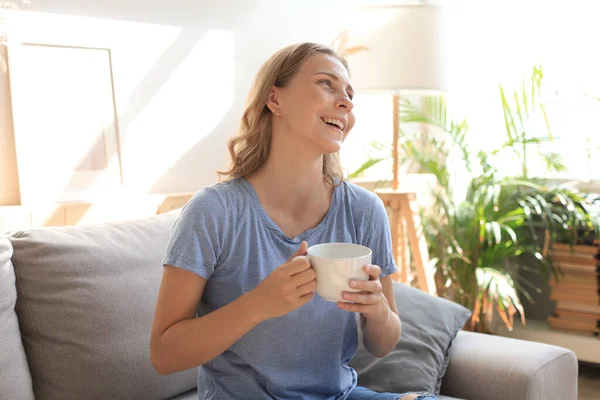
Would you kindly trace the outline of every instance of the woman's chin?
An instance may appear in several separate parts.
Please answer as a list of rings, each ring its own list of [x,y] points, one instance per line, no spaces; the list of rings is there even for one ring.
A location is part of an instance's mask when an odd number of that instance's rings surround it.
[[[326,154],[336,153],[340,151],[342,148],[342,141],[340,140],[333,140],[326,144],[323,149],[323,153]]]

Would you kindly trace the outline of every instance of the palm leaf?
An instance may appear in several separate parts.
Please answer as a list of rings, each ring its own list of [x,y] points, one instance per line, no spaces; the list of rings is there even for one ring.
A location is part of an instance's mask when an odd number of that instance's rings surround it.
[[[362,165],[349,175],[349,179],[355,178],[360,176],[367,170],[377,164],[388,159],[387,157],[380,157],[376,158],[371,158],[365,161]]]

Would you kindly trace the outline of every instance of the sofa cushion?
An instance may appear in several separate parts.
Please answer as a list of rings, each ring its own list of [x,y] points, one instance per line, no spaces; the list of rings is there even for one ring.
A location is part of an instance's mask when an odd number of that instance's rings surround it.
[[[196,389],[193,390],[182,394],[180,394],[168,400],[197,400],[198,398],[198,393]]]
[[[164,377],[157,374],[150,363],[149,352],[150,331],[155,303],[163,270],[161,263],[169,236],[177,214],[171,213],[137,220],[92,225],[42,229],[18,232],[9,237],[14,248],[13,262],[19,283],[16,311],[20,321],[23,340],[31,371],[36,399],[164,399],[190,390],[196,387],[196,370],[190,370]]]
[[[366,351],[362,342],[362,332],[359,332],[359,345],[355,356],[350,365],[357,371],[359,385],[378,391],[400,393],[411,391],[427,391],[439,394],[441,383],[449,361],[449,349],[453,340],[472,314],[468,309],[458,304],[442,298],[432,296],[422,291],[400,283],[394,282],[395,299],[402,324],[402,332],[401,337],[395,348],[385,357],[377,358]]]
[[[21,399],[25,400],[34,399],[31,377],[22,343],[18,321],[15,311],[15,306],[17,295],[15,284],[15,277],[11,257],[13,252],[12,247],[8,239],[0,236],[0,397],[8,399]]]

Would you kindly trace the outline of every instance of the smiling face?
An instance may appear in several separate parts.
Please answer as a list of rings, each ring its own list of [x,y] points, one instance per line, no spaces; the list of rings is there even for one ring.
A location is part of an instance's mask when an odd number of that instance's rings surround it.
[[[354,93],[349,81],[348,71],[337,58],[324,54],[319,54],[309,57],[285,87],[274,87],[269,97],[268,105],[270,109],[274,111],[274,125],[279,124],[290,138],[300,140],[321,154],[334,153],[340,150],[343,141],[354,125],[354,121],[352,98]]]

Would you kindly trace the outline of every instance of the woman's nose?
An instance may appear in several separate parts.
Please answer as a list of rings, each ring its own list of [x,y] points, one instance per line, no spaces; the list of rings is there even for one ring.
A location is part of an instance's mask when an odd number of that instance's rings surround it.
[[[351,111],[353,107],[353,103],[351,99],[347,96],[343,96],[345,97],[340,97],[336,102],[336,108],[345,108],[347,112]]]

